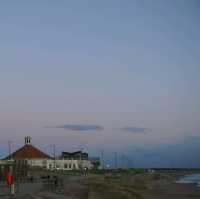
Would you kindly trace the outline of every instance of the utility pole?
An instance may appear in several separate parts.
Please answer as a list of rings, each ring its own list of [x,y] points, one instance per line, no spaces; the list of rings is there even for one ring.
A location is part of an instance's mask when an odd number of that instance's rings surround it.
[[[53,145],[53,149],[54,161],[54,172],[56,168],[56,157],[55,144]]]
[[[118,165],[117,156],[117,152],[113,152],[114,158],[114,168],[117,169],[118,169]]]
[[[126,162],[126,168],[132,168],[133,167],[133,163],[132,159],[128,156],[125,156]]]
[[[84,147],[80,145],[78,148],[79,152],[80,150],[81,152],[79,156],[79,160],[85,159],[82,157],[82,155],[84,148]]]
[[[12,145],[13,141],[9,140],[8,142],[9,152],[9,160],[13,159],[12,158],[11,156],[12,152]]]
[[[126,154],[122,154],[121,156],[122,168],[122,169],[126,169],[125,155]]]
[[[54,172],[56,168],[56,149],[55,144],[49,146],[51,147],[53,154],[53,163],[54,167],[53,165]]]
[[[101,152],[101,156],[102,166],[103,171],[104,169],[104,150],[99,151]]]

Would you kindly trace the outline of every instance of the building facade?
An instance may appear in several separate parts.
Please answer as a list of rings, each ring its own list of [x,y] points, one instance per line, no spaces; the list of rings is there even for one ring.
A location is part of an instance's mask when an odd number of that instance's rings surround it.
[[[51,157],[43,152],[39,149],[32,145],[31,141],[31,137],[25,137],[25,145],[4,159],[14,161],[15,166],[20,168],[23,167],[39,167],[46,168],[46,164],[47,160],[51,159]]]
[[[87,169],[91,169],[93,168],[93,164],[91,162],[88,158],[88,154],[81,151],[76,151],[78,152],[71,152],[73,153],[67,152],[62,152],[61,156],[58,158],[54,160],[48,160],[47,163],[47,169],[52,170],[54,169],[59,170],[78,170]]]
[[[68,152],[62,152],[61,156],[57,158],[53,157],[51,157],[43,152],[39,149],[32,145],[31,141],[31,137],[25,137],[25,142],[24,146],[19,149],[5,158],[3,161],[12,161],[15,166],[17,172],[18,170],[19,174],[29,168],[41,168],[49,170],[75,170],[88,169],[92,169],[94,166],[88,157],[88,154],[81,151],[77,151],[72,153]]]

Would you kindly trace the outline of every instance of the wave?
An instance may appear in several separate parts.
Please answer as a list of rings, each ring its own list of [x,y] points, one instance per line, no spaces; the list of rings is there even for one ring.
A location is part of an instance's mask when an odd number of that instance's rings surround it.
[[[200,186],[200,174],[191,174],[193,175],[188,175],[180,178],[180,179],[176,181],[176,183],[187,184],[194,184],[198,186],[199,188]]]

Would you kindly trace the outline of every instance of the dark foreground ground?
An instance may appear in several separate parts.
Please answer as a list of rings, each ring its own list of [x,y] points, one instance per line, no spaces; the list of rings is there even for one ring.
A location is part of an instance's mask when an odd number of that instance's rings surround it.
[[[57,174],[59,180],[62,180],[62,184],[57,184],[56,189],[53,184],[45,183],[41,182],[41,180],[37,180],[37,182],[22,183],[19,185],[18,192],[15,196],[10,196],[5,188],[3,192],[0,193],[0,199],[11,199],[9,198],[18,199],[200,199],[200,188],[193,185],[189,185],[177,184],[173,182],[180,176],[187,174],[182,172],[167,172],[145,173],[123,172],[111,173],[110,171],[105,173],[97,174],[91,173],[84,177],[82,174],[73,173],[69,174]]]

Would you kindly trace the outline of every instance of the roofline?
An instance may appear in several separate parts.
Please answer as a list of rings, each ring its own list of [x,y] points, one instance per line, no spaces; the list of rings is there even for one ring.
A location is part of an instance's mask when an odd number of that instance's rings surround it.
[[[7,160],[12,159],[16,160],[13,158],[12,157],[26,146],[31,146],[42,153],[42,154],[47,157],[44,158],[48,159],[52,159],[53,158],[49,155],[45,153],[39,149],[34,146],[30,144],[31,145],[26,145],[25,143],[25,145],[21,147],[11,154],[0,160]],[[33,158],[35,157],[31,158],[16,158],[20,160],[21,159],[21,160],[24,159],[45,159],[43,158]]]

